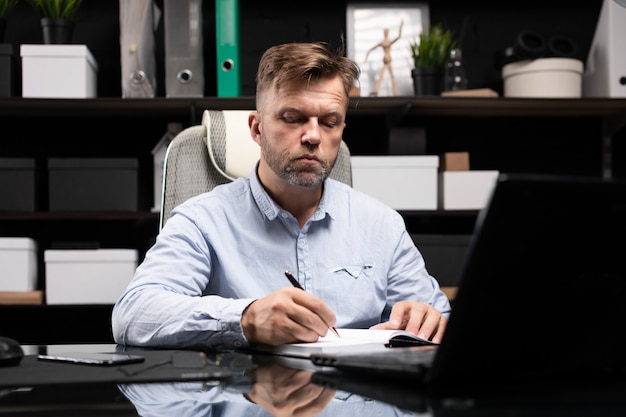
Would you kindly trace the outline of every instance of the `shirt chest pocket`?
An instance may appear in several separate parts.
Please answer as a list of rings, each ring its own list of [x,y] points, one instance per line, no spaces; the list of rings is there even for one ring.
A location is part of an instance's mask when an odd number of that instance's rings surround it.
[[[367,263],[357,265],[348,265],[337,267],[333,269],[333,273],[337,275],[346,275],[351,277],[357,279],[362,276],[364,272],[373,269],[373,264]]]

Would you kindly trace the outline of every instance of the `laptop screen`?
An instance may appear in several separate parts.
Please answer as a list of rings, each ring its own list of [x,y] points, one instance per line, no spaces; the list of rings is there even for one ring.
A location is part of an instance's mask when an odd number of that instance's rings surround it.
[[[438,381],[473,379],[479,376],[488,377],[570,373],[626,366],[626,333],[623,329],[626,318],[626,181],[608,181],[593,178],[559,177],[501,174],[489,203],[479,214],[467,257],[462,270],[460,284],[450,320],[432,370],[431,379]]]

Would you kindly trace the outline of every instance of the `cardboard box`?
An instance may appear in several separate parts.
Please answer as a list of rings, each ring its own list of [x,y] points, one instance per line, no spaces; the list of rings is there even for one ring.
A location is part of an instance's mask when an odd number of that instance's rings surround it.
[[[49,98],[92,98],[97,97],[97,76],[98,66],[93,56],[86,45],[62,45],[58,44],[42,45],[32,45],[22,44],[21,48],[22,66],[22,97]]]
[[[132,278],[137,265],[137,251],[132,249],[61,250],[50,250],[44,251],[44,257],[46,277],[46,304],[113,304],[123,292]]]
[[[25,237],[12,237],[10,238],[0,238],[0,291],[6,292],[31,291],[36,289],[37,281],[37,247],[36,243],[33,239]]]
[[[33,291],[0,291],[0,305],[39,305],[43,304],[43,291],[39,290]]]
[[[441,155],[441,162],[439,168],[439,172],[448,171],[466,171],[470,170],[470,158],[468,152],[448,152]]]
[[[0,211],[26,211],[31,212],[36,210],[36,170],[35,159],[27,158],[0,158],[0,190],[2,190],[2,198],[0,198]]]
[[[437,171],[439,163],[439,156],[351,156],[353,180],[353,187],[377,198],[397,210],[435,210],[437,206]]]
[[[439,207],[445,210],[479,210],[485,207],[490,197],[499,173],[497,170],[476,170],[472,171],[447,171],[439,174]]]
[[[49,158],[48,163],[49,197],[49,211],[136,211],[138,207],[138,160],[131,158]]]

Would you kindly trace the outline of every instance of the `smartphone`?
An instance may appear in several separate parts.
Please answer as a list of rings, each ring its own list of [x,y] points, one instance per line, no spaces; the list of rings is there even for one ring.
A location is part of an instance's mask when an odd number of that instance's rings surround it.
[[[111,366],[143,362],[145,360],[144,356],[122,353],[102,353],[80,352],[66,352],[68,353],[48,354],[39,354],[37,360],[62,362],[80,364],[84,364],[104,366]]]

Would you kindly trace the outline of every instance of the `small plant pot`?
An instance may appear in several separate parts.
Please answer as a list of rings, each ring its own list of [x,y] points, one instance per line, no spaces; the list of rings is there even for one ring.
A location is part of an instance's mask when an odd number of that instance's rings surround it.
[[[68,19],[56,18],[41,18],[41,23],[43,34],[44,44],[69,44],[71,43],[74,26],[74,22]]]
[[[417,96],[438,96],[441,94],[443,87],[443,79],[444,73],[443,68],[424,67],[422,68],[414,68],[411,73],[413,79],[414,93]]]

